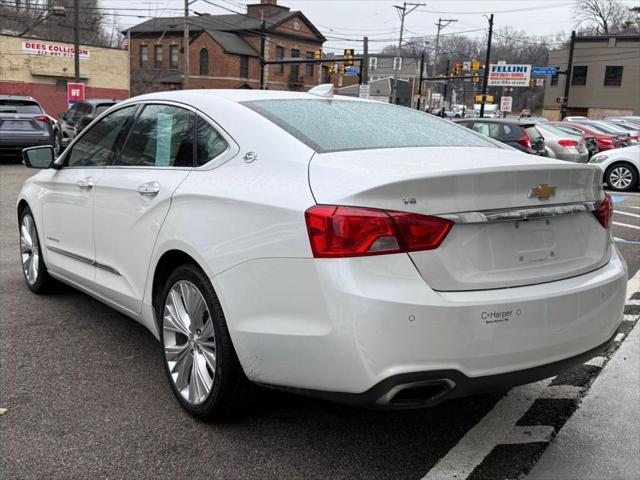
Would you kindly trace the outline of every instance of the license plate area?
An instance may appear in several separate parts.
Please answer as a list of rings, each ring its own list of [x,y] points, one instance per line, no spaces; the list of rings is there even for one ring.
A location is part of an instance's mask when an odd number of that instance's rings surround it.
[[[555,242],[552,224],[553,219],[542,219],[538,220],[513,222],[513,227],[514,231],[513,238],[514,249],[517,262],[522,264],[543,262],[553,258],[555,254],[554,250]]]

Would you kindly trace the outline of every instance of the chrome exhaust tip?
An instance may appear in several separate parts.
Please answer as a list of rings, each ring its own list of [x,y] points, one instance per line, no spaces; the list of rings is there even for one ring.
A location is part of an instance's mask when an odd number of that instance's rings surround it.
[[[455,388],[455,383],[449,379],[444,378],[442,379],[428,380],[395,385],[377,400],[377,404],[381,406],[404,408],[416,408],[430,406],[443,401],[448,394]]]

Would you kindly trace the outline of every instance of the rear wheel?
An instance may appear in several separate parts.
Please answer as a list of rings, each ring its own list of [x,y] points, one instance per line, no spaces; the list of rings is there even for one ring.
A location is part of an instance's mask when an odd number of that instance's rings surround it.
[[[219,301],[206,275],[195,265],[187,264],[177,268],[168,278],[161,296],[162,301],[157,307],[157,313],[160,320],[162,345],[167,375],[176,398],[187,411],[198,418],[209,420],[233,416],[243,412],[253,399],[253,387],[245,376],[235,353]]]
[[[634,189],[638,186],[638,172],[633,166],[627,163],[617,163],[608,168],[605,174],[605,180],[611,189],[619,191],[628,191]]]
[[[38,235],[36,224],[31,211],[29,207],[25,207],[20,214],[20,252],[22,268],[23,273],[28,286],[34,293],[43,293],[51,286],[54,281],[49,275],[43,257]]]

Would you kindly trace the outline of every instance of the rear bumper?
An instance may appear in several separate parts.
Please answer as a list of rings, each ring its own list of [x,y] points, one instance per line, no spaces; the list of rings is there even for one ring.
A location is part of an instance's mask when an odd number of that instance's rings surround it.
[[[538,379],[545,366],[552,366],[550,375],[573,357],[582,358],[609,341],[621,322],[626,295],[627,267],[613,246],[610,262],[596,271],[563,280],[516,288],[466,292],[436,292],[428,287],[407,255],[403,254],[345,259],[263,259],[246,262],[211,279],[220,296],[236,351],[247,376],[254,382],[301,391],[322,391],[327,395],[364,395],[365,402],[384,387],[415,378],[419,382],[448,378],[456,385],[450,395],[458,396],[477,391],[484,385],[491,389],[513,379],[516,384]]]
[[[34,146],[48,145],[53,143],[53,139],[52,135],[46,134],[41,135],[16,135],[9,138],[0,138],[0,153],[20,153],[22,149]]]

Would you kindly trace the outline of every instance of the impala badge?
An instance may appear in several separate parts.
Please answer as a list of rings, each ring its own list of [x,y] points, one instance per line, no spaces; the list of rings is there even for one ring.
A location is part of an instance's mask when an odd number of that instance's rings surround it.
[[[532,187],[529,191],[528,198],[537,198],[542,201],[543,200],[547,200],[551,197],[555,195],[556,190],[556,186],[550,186],[546,184],[542,184],[535,187]]]

